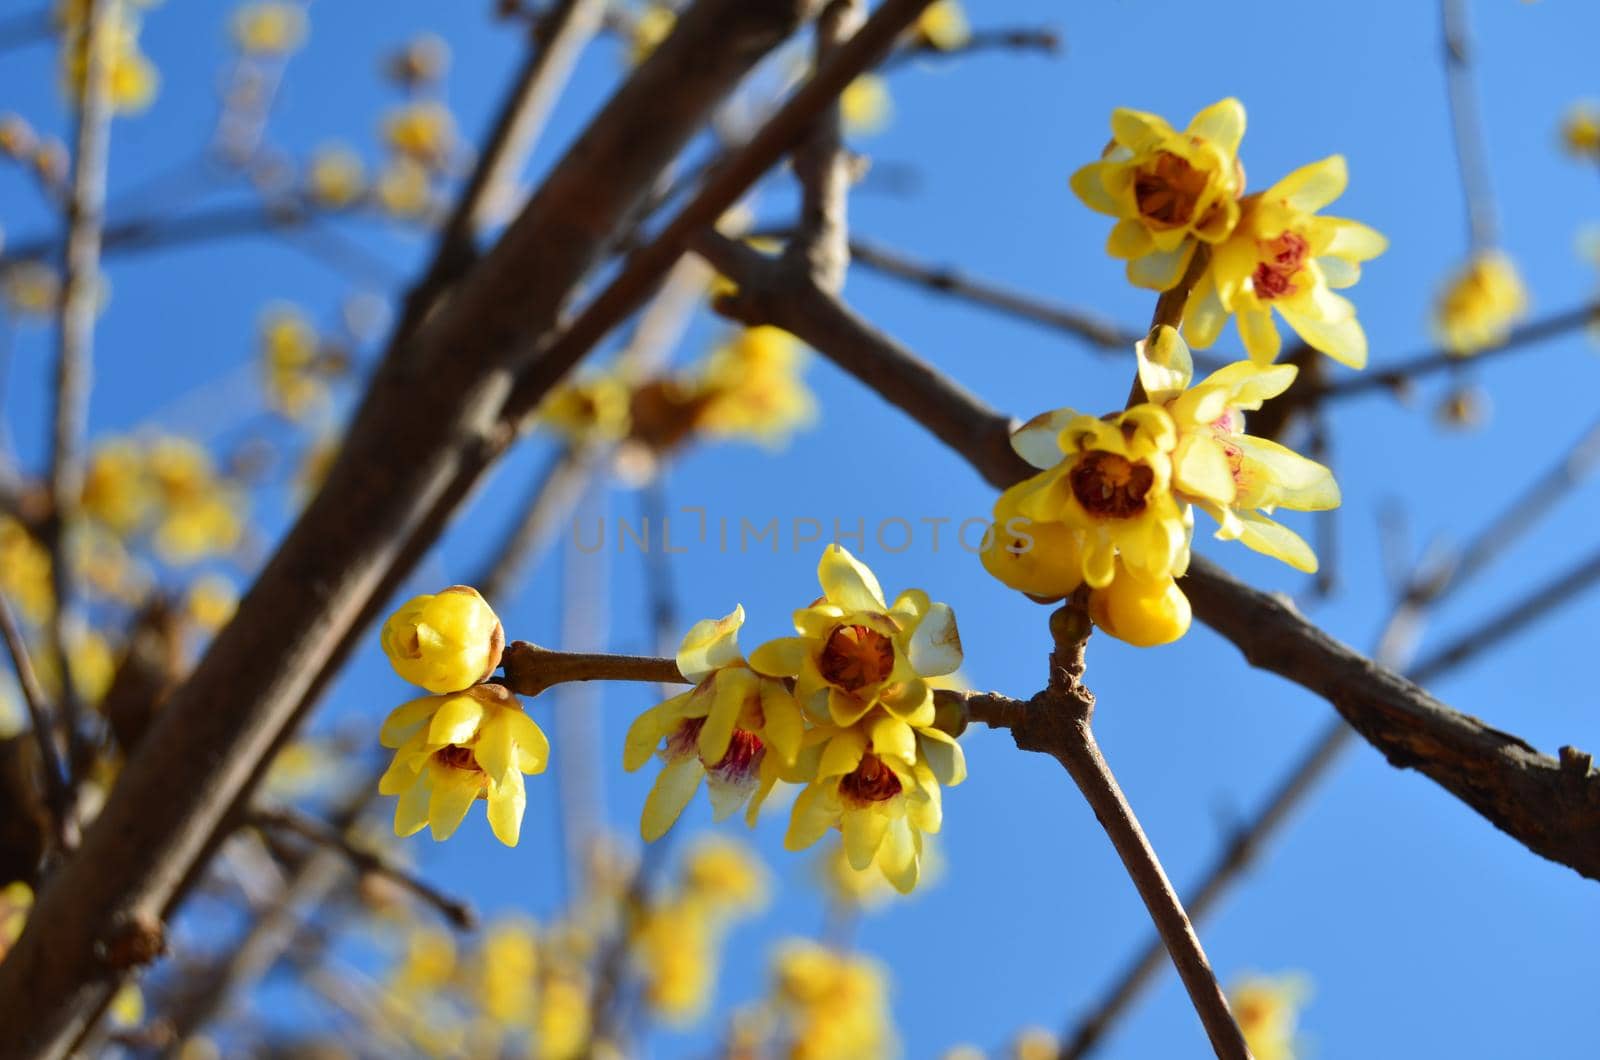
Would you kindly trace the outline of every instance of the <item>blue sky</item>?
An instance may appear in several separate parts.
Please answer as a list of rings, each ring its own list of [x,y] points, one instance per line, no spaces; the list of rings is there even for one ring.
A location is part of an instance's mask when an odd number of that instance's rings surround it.
[[[1137,326],[1152,307],[1101,249],[1109,223],[1070,196],[1066,175],[1099,152],[1116,105],[1153,110],[1180,124],[1203,105],[1233,94],[1249,108],[1243,155],[1253,188],[1336,151],[1349,158],[1351,186],[1332,211],[1373,224],[1392,240],[1352,293],[1379,365],[1428,348],[1429,301],[1465,251],[1465,222],[1449,134],[1435,5],[1356,0],[1342,4],[1127,2],[1075,5],[1001,0],[970,6],[978,27],[1053,23],[1068,41],[1062,57],[988,56],[897,71],[894,125],[863,146],[882,169],[912,167],[914,187],[896,195],[870,183],[850,203],[861,235]],[[1315,985],[1304,1028],[1321,1057],[1566,1055],[1591,1026],[1600,926],[1594,885],[1527,852],[1421,776],[1396,771],[1363,745],[1348,756],[1259,867],[1200,930],[1219,973],[1302,971]],[[925,894],[867,919],[858,941],[894,968],[894,1009],[909,1056],[922,1057],[960,1041],[996,1046],[1021,1025],[1059,1026],[1096,995],[1148,932],[1146,916],[1103,834],[1055,762],[1015,751],[1006,735],[975,731],[965,739],[971,779],[946,797],[945,880]],[[694,450],[671,471],[668,500],[732,519],[911,520],[919,535],[908,551],[860,550],[890,592],[916,585],[956,607],[973,684],[1026,695],[1043,679],[1046,611],[1003,589],[946,538],[936,554],[920,519],[984,515],[993,491],[917,427],[819,358],[810,372],[822,417],[785,452],[729,447]],[[1342,640],[1368,647],[1389,603],[1376,543],[1379,510],[1398,502],[1408,515],[1413,545],[1471,534],[1588,423],[1600,369],[1592,342],[1578,333],[1466,372],[1491,395],[1492,420],[1478,433],[1441,432],[1430,412],[1448,384],[1429,380],[1406,406],[1383,394],[1340,405],[1332,420],[1343,506],[1339,595],[1308,610]],[[1096,637],[1089,669],[1102,745],[1174,880],[1188,882],[1331,713],[1326,703],[1276,678],[1250,672],[1233,648],[1199,626],[1177,646],[1142,652]],[[113,298],[100,329],[92,420],[97,434],[153,423],[221,439],[253,412],[250,366],[254,321],[265,302],[286,298],[329,320],[352,281],[274,240],[155,251],[112,263]],[[1556,127],[1570,102],[1599,92],[1591,62],[1600,9],[1576,2],[1477,0],[1472,12],[1488,145],[1506,248],[1521,265],[1539,315],[1592,298],[1595,272],[1576,250],[1578,232],[1600,216],[1596,173],[1559,153]],[[371,148],[385,96],[377,56],[422,28],[444,33],[457,53],[448,95],[469,135],[483,130],[519,44],[476,5],[394,0],[382,6],[317,3],[309,48],[295,59],[272,136],[295,156],[334,136]],[[1132,358],[1100,358],[1071,340],[855,271],[845,294],[863,313],[996,406],[1024,417],[1051,407],[1112,408],[1126,392]],[[1552,751],[1561,744],[1600,747],[1600,715],[1586,666],[1600,605],[1587,599],[1434,686],[1441,698]],[[208,128],[224,46],[220,6],[172,2],[150,13],[144,41],[165,79],[156,108],[114,128],[112,197],[190,156]],[[523,845],[503,850],[477,814],[446,848],[411,839],[431,877],[493,911],[552,912],[561,888],[553,776],[532,782]],[[816,595],[814,545],[795,551],[786,537],[778,554],[697,547],[671,559],[684,622],[745,606],[748,645],[787,632],[787,614]],[[1599,486],[1587,486],[1445,610],[1427,641],[1438,644],[1594,546]],[[732,938],[718,1011],[760,992],[770,942],[821,924],[810,859],[781,851],[781,822],[770,819],[753,836],[782,882],[772,910]],[[544,454],[539,442],[514,455],[417,576],[417,591],[461,580],[476,568]],[[1202,1056],[1202,1031],[1170,972],[1121,1025],[1106,1057]],[[16,336],[6,413],[24,459],[41,454],[49,334],[35,327]],[[620,735],[649,692],[616,687],[600,704],[611,823],[630,836],[650,777],[620,771]],[[63,129],[49,48],[0,57],[0,106]],[[561,554],[546,559],[516,598],[495,601],[513,638],[560,641]],[[618,74],[617,48],[591,48],[533,165],[546,167]],[[383,664],[374,641],[336,691],[327,718],[377,717],[409,693]],[[640,556],[609,555],[610,646],[647,649]],[[1205,540],[1198,547],[1261,587],[1299,593],[1303,578],[1239,548]],[[11,238],[44,230],[47,218],[17,174],[0,169],[0,221]],[[428,241],[371,224],[349,229],[402,277],[412,274]],[[715,1027],[650,1040],[655,1056],[690,1055]],[[616,490],[597,502],[613,516],[635,514],[635,498]],[[782,222],[788,195],[779,182],[763,217]],[[288,507],[266,503],[268,529],[280,528]],[[718,332],[700,321],[685,354]],[[701,827],[710,815],[697,805],[683,824]]]

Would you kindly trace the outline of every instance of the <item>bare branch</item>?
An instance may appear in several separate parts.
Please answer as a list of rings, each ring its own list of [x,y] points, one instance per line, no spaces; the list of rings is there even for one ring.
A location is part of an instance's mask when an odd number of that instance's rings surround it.
[[[1448,99],[1453,131],[1453,140],[1467,212],[1469,246],[1476,251],[1493,246],[1497,240],[1498,218],[1490,181],[1489,158],[1484,141],[1483,126],[1473,74],[1471,49],[1465,0],[1440,0],[1440,14]]]
[[[39,682],[14,614],[4,594],[0,594],[0,634],[6,643],[40,751],[40,757],[48,803],[52,815],[57,843],[64,850],[76,844],[73,829],[72,798],[63,761],[56,742],[47,698]]]

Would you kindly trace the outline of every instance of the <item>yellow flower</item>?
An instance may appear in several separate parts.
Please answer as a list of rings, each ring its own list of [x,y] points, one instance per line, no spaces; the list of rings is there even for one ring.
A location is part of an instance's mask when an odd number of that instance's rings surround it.
[[[1007,490],[996,503],[997,541],[1005,547],[985,551],[985,565],[1003,581],[1041,596],[1065,595],[1082,583],[1102,589],[1112,582],[1116,557],[1149,581],[1180,574],[1188,567],[1191,515],[1172,493],[1172,460],[1179,434],[1169,412],[1157,404],[1143,403],[1104,419],[1062,409],[1036,417],[1013,434],[1012,447],[1042,472]],[[1013,564],[1008,557],[1018,517],[1026,534],[1035,539],[1027,547],[1045,554]]]
[[[185,600],[184,608],[188,618],[200,628],[209,632],[215,632],[230,621],[238,605],[238,591],[232,581],[220,574],[208,574],[196,579],[189,587]]]
[[[585,1054],[591,1032],[590,1009],[590,990],[587,982],[576,970],[564,968],[541,979],[539,1002],[535,1015],[534,1041],[530,1054],[533,1060],[573,1060]]]
[[[536,990],[539,967],[539,945],[533,925],[520,919],[505,919],[490,925],[485,934],[479,959],[481,979],[480,994],[483,1012],[494,1020],[507,1026],[522,1026],[531,1022],[536,1004]]]
[[[438,593],[415,596],[395,611],[385,623],[380,634],[381,646],[399,677],[437,694],[457,692],[488,678],[499,664],[504,642],[504,630],[491,607],[474,588],[460,585],[447,588]]]
[[[1273,441],[1244,434],[1245,413],[1259,409],[1264,402],[1285,392],[1299,372],[1295,366],[1238,362],[1225,366],[1191,387],[1193,367],[1188,347],[1173,328],[1162,326],[1151,341],[1137,344],[1140,379],[1150,400],[1169,411],[1179,436],[1173,455],[1173,489],[1179,500],[1193,502],[1219,521],[1218,539],[1235,540],[1308,573],[1317,570],[1317,558],[1302,538],[1267,516],[1278,507],[1301,511],[1327,510],[1339,506],[1341,493],[1329,469]]]
[[[676,22],[676,15],[673,9],[661,3],[650,3],[633,19],[630,31],[628,60],[631,65],[638,65],[648,58],[661,43],[671,34]]]
[[[790,850],[807,849],[834,827],[841,831],[851,865],[859,870],[874,865],[903,894],[915,887],[919,875],[923,833],[937,832],[942,824],[940,785],[953,786],[965,778],[965,760],[955,739],[935,727],[934,692],[925,679],[955,672],[963,659],[953,611],[918,589],[902,593],[890,608],[872,571],[837,544],[826,547],[817,571],[825,597],[794,614],[798,636],[770,641],[752,653],[751,666],[759,672],[794,679],[796,698],[815,727],[806,733],[803,754],[784,778],[808,784],[795,801],[785,842]]]
[[[1570,108],[1562,126],[1562,140],[1567,151],[1575,157],[1592,159],[1600,157],[1600,108],[1589,102],[1581,102]]]
[[[193,440],[170,436],[156,439],[147,450],[146,461],[160,512],[155,534],[156,549],[172,563],[192,562],[209,554],[230,551],[243,536],[244,494],[218,478],[209,454]]]
[[[291,418],[299,417],[319,403],[325,395],[325,390],[315,371],[320,344],[317,333],[300,309],[290,305],[276,305],[267,310],[260,323],[258,345],[269,405],[282,414]]]
[[[1012,1040],[1009,1051],[1010,1060],[1054,1060],[1060,1050],[1060,1043],[1056,1035],[1050,1030],[1040,1027],[1028,1027],[1020,1031]]]
[[[717,971],[717,934],[715,926],[695,903],[671,902],[652,909],[646,914],[630,940],[632,952],[642,974],[645,999],[650,1008],[665,1021],[676,1026],[687,1026],[703,1014],[709,1002]]]
[[[1235,984],[1228,992],[1228,999],[1250,1051],[1257,1060],[1294,1060],[1297,1054],[1295,1035],[1299,1009],[1303,1006],[1308,990],[1305,981],[1299,976],[1261,977],[1248,977]]]
[[[780,767],[793,763],[800,748],[804,724],[797,703],[783,682],[757,673],[742,659],[736,637],[745,617],[742,607],[721,619],[699,621],[688,631],[677,652],[678,671],[695,687],[645,711],[631,724],[625,739],[624,768],[637,771],[659,750],[664,766],[646,800],[641,817],[641,834],[647,842],[660,838],[679,817],[705,777],[715,819],[722,820],[749,801],[749,819],[753,821],[762,799],[777,781]]]
[[[20,935],[33,905],[34,897],[32,889],[25,882],[15,881],[0,889],[0,959]]]
[[[788,1060],[879,1060],[898,1052],[887,1000],[887,975],[873,960],[836,951],[807,940],[789,940],[780,946],[774,962],[773,1003],[784,1024]]]
[[[234,12],[231,25],[233,40],[242,53],[254,56],[280,56],[296,50],[303,45],[307,32],[307,19],[305,9],[298,3],[275,0],[260,0],[243,5]]]
[[[1501,251],[1491,250],[1477,253],[1463,269],[1450,278],[1435,307],[1434,330],[1448,351],[1459,356],[1465,356],[1502,342],[1515,324],[1527,314],[1529,300],[1526,290],[1511,258]]]
[[[396,157],[379,173],[375,192],[380,208],[393,217],[402,220],[415,220],[427,214],[434,202],[427,168],[409,157]]]
[[[1090,591],[1088,604],[1091,620],[1105,632],[1136,647],[1151,647],[1173,642],[1186,634],[1191,622],[1193,610],[1171,574],[1150,579],[1128,569],[1118,557],[1114,579],[1107,585]]]
[[[52,612],[54,598],[51,576],[51,559],[48,550],[28,532],[22,524],[7,516],[0,515],[0,589],[25,619],[36,624],[44,621]]]
[[[0,113],[0,153],[14,161],[26,161],[37,148],[38,135],[29,122],[20,115],[12,112]]]
[[[915,39],[927,47],[943,51],[958,49],[968,43],[971,37],[971,30],[965,13],[959,0],[935,0],[918,17],[912,28]]]
[[[108,92],[113,113],[136,113],[146,108],[154,98],[160,80],[156,69],[138,47],[139,19],[125,0],[109,0],[99,38],[103,49],[99,65],[109,83]],[[88,6],[83,0],[66,0],[57,7],[57,21],[62,31],[63,47],[62,60],[68,92],[74,99],[80,96],[87,76],[88,54],[86,35]]]
[[[815,400],[801,378],[805,349],[792,335],[776,327],[760,326],[744,329],[713,352],[695,378],[692,388],[698,403],[694,424],[708,435],[720,437],[750,437],[769,445],[779,443],[795,430],[811,422],[815,416]]]
[[[507,846],[517,845],[525,806],[524,774],[542,774],[548,761],[549,743],[539,726],[524,712],[515,696],[499,685],[477,685],[461,693],[423,697],[409,702],[390,713],[379,734],[382,745],[396,750],[395,758],[379,783],[380,794],[400,796],[395,815],[395,834],[408,837],[429,825],[436,841],[451,836],[476,800],[487,800],[489,825],[498,839]]]
[[[447,985],[455,974],[457,961],[454,940],[448,932],[435,927],[415,927],[407,933],[404,957],[391,974],[388,983],[389,989],[402,996],[432,993]]]
[[[682,871],[682,889],[686,900],[702,903],[718,915],[745,914],[759,909],[767,903],[770,884],[769,876],[759,857],[746,845],[725,837],[710,835],[699,839],[686,856]]]
[[[1083,166],[1071,176],[1071,188],[1089,208],[1119,219],[1108,238],[1107,253],[1127,262],[1127,277],[1134,285],[1166,291],[1180,281],[1200,240],[1213,245],[1225,240],[1238,221],[1245,176],[1236,154],[1247,122],[1242,104],[1229,97],[1200,111],[1182,133],[1155,115],[1123,107],[1112,112],[1113,139],[1099,161]]]
[[[617,376],[610,374],[598,374],[558,386],[549,393],[538,409],[538,422],[567,441],[576,444],[619,440],[629,432],[630,398],[628,386]]]
[[[442,169],[455,151],[456,137],[454,118],[443,104],[431,100],[409,103],[394,111],[387,117],[384,127],[384,138],[391,150],[433,169]]]
[[[339,144],[320,147],[312,157],[306,179],[307,192],[317,205],[334,210],[347,208],[359,200],[365,190],[365,170],[360,156],[349,147]]]
[[[109,1011],[111,1023],[120,1028],[136,1027],[144,1021],[145,1005],[142,993],[136,984],[128,983],[121,987],[113,997]]]
[[[1241,216],[1231,235],[1215,248],[1210,264],[1190,297],[1184,316],[1185,333],[1197,349],[1213,345],[1230,315],[1235,317],[1247,352],[1255,361],[1270,362],[1279,354],[1281,341],[1272,317],[1275,309],[1306,344],[1351,367],[1361,369],[1367,361],[1367,340],[1352,303],[1334,291],[1354,285],[1360,278],[1360,263],[1379,256],[1387,247],[1386,238],[1360,222],[1316,214],[1344,192],[1348,177],[1344,157],[1335,155],[1296,170],[1265,191],[1243,199]]]
[[[0,293],[10,314],[26,317],[45,317],[56,311],[60,297],[60,280],[56,271],[43,262],[24,260],[7,266],[0,274]]]
[[[129,534],[143,524],[154,500],[146,470],[144,455],[136,445],[126,439],[108,438],[96,445],[87,463],[81,497],[84,512],[116,533]]]
[[[893,106],[886,80],[877,74],[863,74],[851,82],[842,93],[839,102],[841,119],[845,133],[854,136],[869,136],[881,132],[888,124],[892,116]]]

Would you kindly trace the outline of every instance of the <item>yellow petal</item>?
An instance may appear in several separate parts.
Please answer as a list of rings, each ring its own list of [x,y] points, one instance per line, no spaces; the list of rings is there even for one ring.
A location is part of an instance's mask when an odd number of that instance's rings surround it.
[[[1151,336],[1139,341],[1135,346],[1140,380],[1150,401],[1160,403],[1170,400],[1189,387],[1193,373],[1193,361],[1188,347],[1175,328],[1160,324]]]
[[[1246,112],[1239,100],[1229,97],[1211,105],[1199,112],[1189,124],[1187,131],[1190,135],[1203,137],[1210,141],[1226,155],[1236,155],[1246,127]]]
[[[757,647],[750,657],[749,664],[751,668],[761,673],[776,677],[795,677],[801,673],[813,643],[805,637],[785,637],[772,640]]]
[[[428,731],[428,742],[436,747],[454,744],[466,744],[470,742],[484,716],[484,705],[473,696],[465,695],[447,696],[434,715]]]
[[[1252,511],[1237,511],[1242,524],[1239,540],[1248,547],[1258,552],[1278,559],[1303,572],[1314,573],[1319,565],[1315,554],[1302,538],[1282,525],[1267,517]]]
[[[397,836],[405,837],[415,834],[427,825],[429,816],[429,806],[432,792],[431,779],[428,770],[423,770],[412,785],[403,791],[396,807],[394,827]]]
[[[680,673],[692,682],[697,682],[711,672],[737,661],[740,656],[736,636],[746,617],[741,604],[721,619],[698,621],[686,634],[677,653],[677,663]]]
[[[697,738],[697,748],[703,763],[713,766],[720,762],[726,754],[735,727],[746,699],[757,693],[759,679],[752,671],[741,668],[722,670],[713,679],[714,701]]]
[[[909,642],[907,656],[917,674],[926,677],[939,676],[955,672],[962,665],[963,655],[960,636],[952,609],[945,603],[933,603],[919,622]]]
[[[1239,311],[1236,317],[1244,346],[1251,359],[1260,363],[1271,363],[1277,356],[1281,346],[1281,341],[1269,310],[1246,308]]]
[[[882,591],[874,574],[847,550],[835,543],[827,546],[819,563],[818,577],[828,600],[849,611],[885,611],[886,605]]]
[[[827,741],[818,767],[817,776],[819,780],[848,774],[854,771],[860,763],[867,749],[868,737],[856,728],[847,728],[839,731]]]
[[[641,836],[647,842],[655,842],[674,824],[695,793],[705,772],[698,759],[693,756],[685,756],[667,761],[646,799],[641,816]]]
[[[1187,268],[1196,246],[1195,241],[1186,239],[1178,246],[1169,250],[1155,250],[1129,262],[1126,271],[1129,281],[1137,286],[1151,290],[1164,292],[1175,286]]]
[[[521,773],[513,771],[505,782],[492,785],[489,791],[487,817],[493,833],[505,846],[515,847],[519,840],[526,802],[525,789]]]
[[[877,853],[889,824],[888,817],[869,808],[845,810],[841,818],[841,828],[846,856],[851,867],[859,871],[870,868]]]
[[[786,765],[793,764],[799,750],[804,728],[804,722],[798,705],[785,687],[777,681],[763,681],[760,688],[761,707],[764,720],[762,736],[769,750]]]
[[[1315,213],[1342,195],[1347,185],[1348,176],[1345,158],[1341,155],[1334,155],[1293,171],[1268,190],[1263,198],[1283,202],[1293,210],[1304,213]]]
[[[437,841],[448,839],[457,829],[481,791],[481,781],[478,774],[445,766],[434,766],[433,771],[433,788],[428,809],[428,818],[432,836]]]

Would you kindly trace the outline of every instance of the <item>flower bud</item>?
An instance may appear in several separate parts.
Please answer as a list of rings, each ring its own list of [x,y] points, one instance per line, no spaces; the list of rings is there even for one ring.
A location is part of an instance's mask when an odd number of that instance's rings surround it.
[[[504,644],[504,631],[494,611],[476,590],[467,586],[452,586],[437,594],[416,596],[396,611],[383,626],[381,644],[395,671],[403,678],[438,695],[464,690],[488,678],[499,664]]]
[[[1191,607],[1185,595],[1171,577],[1149,580],[1133,576],[1119,563],[1114,580],[1106,588],[1092,591],[1089,602],[1090,614],[1096,624],[1108,634],[1137,647],[1151,647],[1172,642],[1183,636],[1191,623]]]

